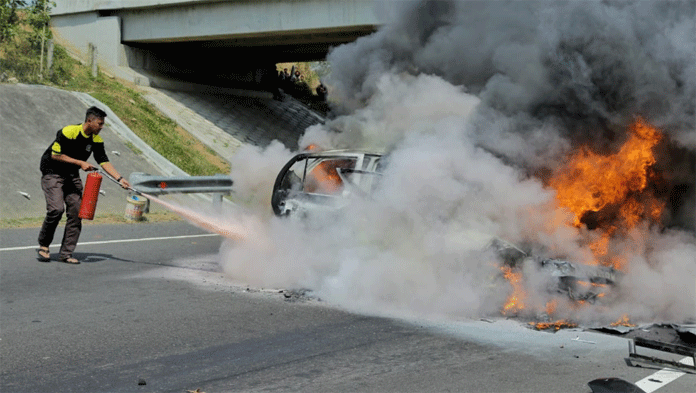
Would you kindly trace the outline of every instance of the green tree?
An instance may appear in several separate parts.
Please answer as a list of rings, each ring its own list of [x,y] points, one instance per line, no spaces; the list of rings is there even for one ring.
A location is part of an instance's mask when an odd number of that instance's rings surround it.
[[[42,46],[52,35],[48,26],[50,19],[50,10],[55,4],[49,0],[34,0],[31,5],[27,9],[27,23],[31,28],[28,39],[32,46],[37,49],[43,49]]]
[[[0,0],[0,42],[3,42],[13,37],[17,34],[19,25],[19,17],[17,13],[17,9],[23,8],[27,6],[26,0]]]
[[[54,3],[49,0],[0,0],[2,17],[0,28],[3,32],[3,36],[0,42],[0,78],[15,77],[19,80],[26,83],[36,83],[42,79],[43,70],[45,62],[45,49],[47,41],[51,36],[51,32],[47,25],[50,19],[50,10]]]

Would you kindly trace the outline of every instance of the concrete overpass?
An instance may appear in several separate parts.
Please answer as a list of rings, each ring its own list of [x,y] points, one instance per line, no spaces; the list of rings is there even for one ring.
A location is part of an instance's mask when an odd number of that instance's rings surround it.
[[[325,57],[330,47],[349,42],[375,31],[379,24],[372,0],[76,0],[58,2],[52,13],[51,25],[57,42],[67,47],[69,51],[87,61],[90,45],[95,46],[99,66],[113,74],[140,84],[167,87],[170,82],[179,81],[227,87],[262,89],[271,75],[275,73],[275,63],[279,62],[319,60]]]

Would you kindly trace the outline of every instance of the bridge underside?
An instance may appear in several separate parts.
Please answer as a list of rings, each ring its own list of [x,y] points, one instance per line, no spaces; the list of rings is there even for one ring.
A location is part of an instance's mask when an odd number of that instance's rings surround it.
[[[125,66],[135,70],[139,70],[165,78],[199,84],[252,89],[271,90],[275,75],[275,64],[285,62],[321,61],[332,47],[353,41],[362,36],[370,34],[375,30],[374,26],[362,26],[350,31],[343,30],[339,31],[308,32],[297,34],[268,34],[240,37],[230,37],[202,40],[194,40],[174,42],[123,42],[126,55]]]
[[[331,47],[350,42],[375,31],[375,26],[356,26],[350,30],[342,29],[302,32],[279,32],[230,37],[218,37],[200,40],[145,42],[123,42],[131,56],[127,56],[127,66],[136,69],[142,69],[164,75],[197,79],[195,83],[218,83],[229,85],[244,81],[250,82],[249,73],[261,69],[265,70],[277,63],[304,61],[319,61],[324,59]]]
[[[76,3],[71,6],[63,5],[52,17],[52,27],[59,42],[72,48],[72,52],[86,58],[89,47],[97,49],[99,63],[102,67],[117,71],[132,70],[143,75],[153,74],[198,83],[216,83],[224,86],[257,84],[271,72],[275,73],[274,64],[283,62],[324,60],[331,47],[347,43],[375,32],[378,25],[374,16],[373,3],[368,0],[304,0],[282,1],[248,0],[231,1],[185,0],[142,0],[137,7],[126,1]],[[146,83],[153,84],[145,76]]]

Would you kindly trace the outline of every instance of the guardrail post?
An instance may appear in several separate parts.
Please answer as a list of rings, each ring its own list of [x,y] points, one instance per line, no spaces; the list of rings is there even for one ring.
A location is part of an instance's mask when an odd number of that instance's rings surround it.
[[[222,210],[223,193],[214,193],[212,196],[213,200],[213,202],[212,200],[214,210],[218,212]]]

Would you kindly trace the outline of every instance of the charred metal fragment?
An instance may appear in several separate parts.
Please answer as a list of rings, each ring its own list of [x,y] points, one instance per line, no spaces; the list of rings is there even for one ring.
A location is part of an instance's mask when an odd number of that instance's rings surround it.
[[[498,238],[493,238],[488,247],[488,248],[493,250],[500,259],[503,264],[512,267],[519,267],[528,256],[528,254],[516,246],[503,240]]]
[[[675,327],[675,329],[681,340],[687,343],[696,344],[696,325],[682,325]]]
[[[682,345],[669,343],[647,339],[639,337],[635,337],[633,341],[629,341],[629,360],[634,360],[662,366],[669,366],[679,370],[694,374],[696,371],[696,349]],[[636,347],[642,347],[664,352],[672,353],[689,357],[691,361],[691,365],[686,362],[660,358],[655,356],[648,356],[637,353]]]
[[[588,385],[593,393],[644,393],[646,392],[637,386],[620,378],[601,378],[588,382]]]
[[[617,325],[613,326],[605,326],[595,329],[596,330],[600,332],[603,332],[611,334],[619,334],[621,335],[626,334],[636,329],[636,327],[634,326],[630,326]]]
[[[564,260],[551,258],[541,260],[540,265],[543,271],[547,272],[550,276],[556,278],[549,288],[549,292],[554,292],[566,294],[571,300],[588,302],[592,304],[604,293],[603,289],[607,286],[613,286],[619,278],[620,272],[613,268],[604,266],[593,266],[574,264]]]

